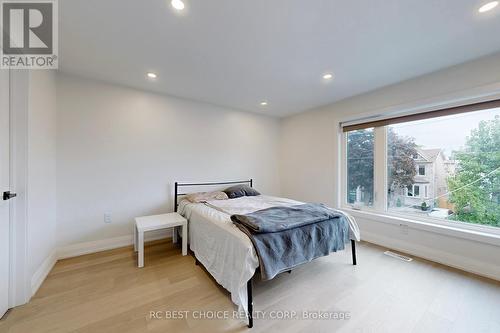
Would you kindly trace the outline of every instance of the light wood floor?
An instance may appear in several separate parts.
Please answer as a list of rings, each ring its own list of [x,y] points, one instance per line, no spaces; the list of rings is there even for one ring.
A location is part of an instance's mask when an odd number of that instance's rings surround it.
[[[238,332],[242,331],[263,332],[500,332],[500,283],[478,277],[419,259],[407,263],[383,255],[384,248],[366,243],[358,245],[358,266],[350,265],[350,251],[330,255],[296,269],[290,274],[283,274],[269,282],[256,282],[254,290],[255,311],[264,311],[269,318],[271,311],[297,311],[340,311],[349,312],[350,320],[305,320],[298,317],[294,320],[256,319],[254,328],[250,331],[240,320],[200,320],[192,317],[202,311],[215,311],[231,313],[234,309],[227,292],[216,284],[200,266],[195,266],[193,256],[180,256],[180,249],[164,241],[151,244],[146,248],[145,267],[138,270],[133,248],[123,248],[59,261],[30,303],[12,310],[0,323],[0,332],[18,332],[25,333],[52,332]],[[182,310],[191,311],[186,319],[150,319],[150,311],[167,311]],[[273,312],[276,316],[283,312]]]

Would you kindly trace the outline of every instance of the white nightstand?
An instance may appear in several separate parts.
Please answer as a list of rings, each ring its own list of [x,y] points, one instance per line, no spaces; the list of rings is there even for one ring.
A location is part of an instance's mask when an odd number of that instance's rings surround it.
[[[167,214],[139,217],[135,218],[134,237],[134,250],[138,252],[138,267],[144,267],[144,232],[169,228],[173,228],[173,242],[177,244],[177,234],[176,230],[178,226],[182,227],[182,254],[187,255],[187,221],[184,217],[177,213],[167,213]]]

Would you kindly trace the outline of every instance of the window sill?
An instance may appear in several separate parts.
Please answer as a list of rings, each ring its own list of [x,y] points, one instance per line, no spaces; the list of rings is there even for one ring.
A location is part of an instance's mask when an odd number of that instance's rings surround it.
[[[500,246],[500,234],[481,231],[451,226],[420,220],[380,213],[374,211],[360,210],[356,210],[349,207],[343,207],[342,209],[356,218],[364,218],[375,221],[399,226],[404,225],[414,229],[441,234],[451,237],[455,237],[479,242],[489,244],[489,245]]]

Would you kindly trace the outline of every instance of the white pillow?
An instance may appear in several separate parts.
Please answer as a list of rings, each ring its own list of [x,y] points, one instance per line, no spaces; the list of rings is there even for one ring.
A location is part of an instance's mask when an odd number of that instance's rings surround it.
[[[225,192],[219,191],[215,191],[211,192],[200,192],[188,194],[185,198],[189,201],[193,203],[202,203],[206,202],[210,200],[227,200],[228,198],[227,194]]]

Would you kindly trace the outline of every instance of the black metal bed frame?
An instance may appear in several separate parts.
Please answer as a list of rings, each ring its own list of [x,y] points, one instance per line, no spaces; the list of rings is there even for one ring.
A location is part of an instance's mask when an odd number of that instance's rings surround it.
[[[253,179],[249,179],[249,180],[221,182],[194,183],[183,183],[175,182],[174,191],[174,211],[177,212],[178,206],[178,197],[187,195],[190,193],[179,193],[179,187],[211,186],[224,185],[249,184],[250,187],[253,187]],[[253,284],[252,282],[255,276],[255,273],[247,283],[247,306],[248,312],[247,314],[249,322],[248,324],[248,328],[253,328]],[[357,265],[356,250],[356,244],[355,240],[351,240],[351,245],[352,261],[353,265]],[[195,264],[200,266],[200,262],[195,257]],[[288,273],[292,273],[289,269]]]

